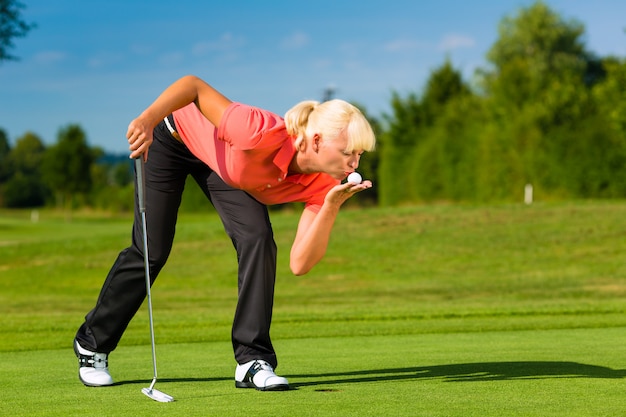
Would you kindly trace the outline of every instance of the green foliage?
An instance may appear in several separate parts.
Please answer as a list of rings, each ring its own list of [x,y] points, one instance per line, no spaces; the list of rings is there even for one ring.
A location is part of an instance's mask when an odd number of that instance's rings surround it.
[[[111,170],[111,182],[116,185],[120,186],[124,186],[129,184],[133,182],[133,174],[130,162],[126,162],[122,163],[118,163],[113,166]]]
[[[85,196],[91,189],[92,184],[91,169],[95,156],[93,152],[88,146],[85,133],[78,125],[70,125],[59,131],[57,143],[48,149],[43,160],[42,169],[45,180],[57,197],[57,203],[62,207],[72,208],[75,196]]]
[[[463,201],[520,201],[526,184],[532,184],[540,198],[613,198],[625,195],[623,166],[626,159],[626,97],[625,93],[626,73],[624,62],[614,58],[598,59],[586,50],[582,41],[584,28],[578,21],[566,21],[540,1],[527,8],[520,9],[515,16],[504,18],[499,27],[500,36],[487,55],[492,67],[478,71],[476,91],[471,91],[448,61],[431,74],[422,98],[411,92],[405,100],[394,94],[388,130],[382,135],[387,147],[381,155],[381,204],[388,205],[410,202],[442,200]]]
[[[564,183],[570,194],[576,197],[593,198],[620,197],[626,195],[626,153],[624,147],[624,142],[611,128],[610,124],[605,116],[600,114],[592,115],[575,124],[575,131],[567,129],[561,129],[554,131],[551,135],[553,146],[551,150],[554,154],[551,159],[557,162],[553,165],[562,168],[559,182]]]
[[[415,94],[409,94],[404,100],[395,93],[392,99],[393,117],[388,117],[389,129],[383,136],[384,151],[381,155],[381,184],[380,204],[391,205],[423,199],[433,199],[441,197],[449,198],[448,185],[443,183],[445,177],[449,180],[457,176],[449,171],[457,169],[448,165],[459,158],[455,155],[465,147],[456,145],[464,142],[447,137],[447,133],[458,134],[458,124],[451,106],[464,106],[457,101],[469,100],[469,89],[463,82],[460,73],[452,68],[451,62],[446,62],[442,67],[431,74],[424,96],[420,101]],[[445,119],[449,115],[450,126],[443,126],[441,121]],[[448,169],[447,173],[441,171]]]
[[[134,201],[134,166],[132,161],[125,155],[119,156],[98,156],[90,168],[92,183],[91,189],[88,197],[89,205],[97,209],[117,213],[132,212]]]
[[[498,29],[499,36],[486,55],[488,66],[478,70],[472,84],[466,82],[448,58],[431,73],[422,92],[392,92],[389,114],[376,118],[361,108],[373,127],[378,139],[376,152],[363,155],[358,171],[375,184],[373,188],[350,199],[345,206],[390,206],[432,201],[462,201],[485,202],[520,201],[527,183],[532,185],[537,198],[545,200],[568,198],[617,198],[626,195],[624,167],[626,157],[626,60],[618,57],[596,57],[584,44],[585,27],[577,20],[565,20],[542,0],[501,19]],[[81,128],[75,125],[61,131],[58,144],[46,150],[41,173],[41,150],[29,151],[25,144],[11,150],[6,135],[0,129],[0,205],[36,205],[49,200],[49,188],[54,189],[59,207],[84,205],[117,212],[129,209],[133,174],[126,159],[102,158],[103,150],[87,148]],[[204,212],[210,204],[195,184],[189,184],[183,196],[181,212]],[[27,180],[32,193],[21,190]]]
[[[3,129],[0,129],[0,185],[9,178],[11,174],[11,170],[10,165],[9,156],[11,149],[8,137],[6,133]]]
[[[406,173],[407,167],[412,166],[412,154],[420,138],[420,127],[426,124],[423,108],[417,96],[412,93],[405,98],[400,97],[398,93],[394,92],[391,99],[392,115],[387,117],[387,130],[379,137],[384,147],[380,151],[380,170],[379,174],[380,180],[379,203],[384,206],[392,206],[407,200],[406,190],[412,190],[411,183],[413,178]]]
[[[15,147],[9,151],[5,159],[6,167],[10,175],[2,187],[3,193],[3,200],[6,207],[18,208],[23,207],[36,207],[42,205],[48,195],[48,190],[43,184],[41,180],[41,165],[45,152],[45,147],[39,137],[32,133],[28,132],[17,140]]]
[[[442,67],[432,72],[427,84],[422,103],[426,115],[425,120],[426,124],[431,125],[438,119],[441,113],[446,111],[446,106],[457,98],[466,96],[470,93],[470,89],[463,81],[460,72],[454,69],[450,61],[446,60]]]
[[[379,174],[380,155],[384,145],[380,139],[383,129],[382,123],[376,118],[370,115],[364,107],[356,104],[369,122],[377,139],[376,148],[373,152],[367,152],[362,155],[357,170],[361,174],[364,179],[368,179],[372,181],[373,187],[365,192],[358,193],[347,202],[346,206],[351,206],[358,205],[362,206],[375,205],[379,199],[378,195],[380,187],[379,180]]]
[[[416,150],[414,163],[411,167],[410,174],[417,179],[414,189],[418,200],[434,201],[439,200],[475,200],[478,169],[475,163],[477,156],[477,133],[482,127],[483,116],[480,103],[475,97],[464,95],[453,100],[441,109],[437,122],[429,130],[428,139]]]
[[[40,166],[45,149],[45,146],[39,137],[33,133],[28,132],[18,139],[15,146],[9,154],[10,164],[13,170],[26,174],[34,174],[39,173]]]
[[[115,184],[97,188],[93,190],[90,196],[90,202],[91,206],[97,209],[113,213],[128,213],[133,211],[134,207],[134,197],[135,193],[134,182],[123,186]]]
[[[579,21],[565,21],[542,1],[538,1],[526,9],[521,9],[514,17],[506,16],[499,25],[499,38],[487,54],[488,60],[498,69],[508,66],[512,61],[521,60],[528,62],[529,74],[541,78],[549,74],[559,74],[564,70],[581,69],[585,63],[586,52],[580,39],[584,32],[584,27]]]
[[[180,209],[181,212],[198,213],[205,213],[208,211],[213,212],[213,207],[204,193],[191,176],[186,179],[185,188],[182,199]]]
[[[594,102],[596,103],[601,113],[608,116],[611,126],[622,138],[626,138],[626,88],[626,59],[606,58],[602,63],[606,76],[601,82],[594,86],[593,91]]]
[[[582,112],[581,106],[586,102],[585,87],[583,83],[585,53],[579,38],[582,34],[581,24],[564,22],[541,1],[527,9],[522,9],[515,18],[505,18],[500,28],[500,38],[488,53],[488,57],[496,68],[486,76],[484,86],[491,111],[499,129],[505,129],[510,125],[526,125],[542,134],[551,127],[570,123],[578,118]],[[520,128],[514,126],[512,139],[514,148],[522,147],[528,148],[536,145],[525,140],[523,136],[514,132]]]
[[[4,197],[6,206],[13,208],[39,207],[43,205],[48,191],[38,179],[32,175],[26,175],[21,172],[17,172],[4,186]]]
[[[14,47],[13,42],[14,38],[24,37],[35,25],[31,23],[27,23],[23,21],[20,15],[20,9],[23,9],[24,5],[18,1],[12,0],[0,0],[0,62],[7,60],[16,60],[17,58],[8,52]]]

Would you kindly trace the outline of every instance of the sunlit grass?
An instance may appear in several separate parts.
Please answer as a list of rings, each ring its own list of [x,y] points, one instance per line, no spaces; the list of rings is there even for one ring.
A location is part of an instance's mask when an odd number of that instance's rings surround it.
[[[181,215],[172,255],[153,288],[156,336],[164,391],[178,398],[167,415],[239,415],[262,411],[254,415],[438,415],[442,416],[561,415],[619,415],[616,401],[623,396],[615,386],[623,386],[626,315],[626,241],[625,202],[593,201],[534,205],[466,206],[446,205],[344,210],[340,213],[326,258],[309,274],[298,278],[289,273],[287,257],[299,215],[291,210],[271,213],[279,250],[279,264],[272,332],[282,371],[298,389],[280,396],[233,389],[230,331],[236,300],[236,259],[234,249],[215,213]],[[71,341],[84,316],[94,304],[103,281],[118,252],[129,244],[131,217],[76,212],[68,223],[63,214],[41,211],[35,223],[28,212],[0,212],[0,399],[7,398],[9,415],[21,415],[15,410],[29,410],[23,415],[79,415],[77,403],[100,404],[121,400],[125,412],[110,411],[98,415],[145,415],[161,409],[137,392],[151,376],[147,314],[144,307],[131,323],[110,365],[122,385],[102,390],[86,390],[77,380]],[[28,387],[42,385],[52,388],[51,413]]]

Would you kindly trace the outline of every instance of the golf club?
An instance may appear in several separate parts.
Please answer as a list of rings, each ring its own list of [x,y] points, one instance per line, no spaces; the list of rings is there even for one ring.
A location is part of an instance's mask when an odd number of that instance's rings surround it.
[[[143,156],[135,159],[135,170],[136,174],[138,199],[143,231],[143,248],[145,271],[145,277],[148,305],[150,331],[153,367],[153,377],[151,385],[147,388],[142,388],[142,393],[154,400],[160,402],[170,402],[175,401],[173,397],[154,388],[157,378],[157,371],[153,317],[151,294],[150,271],[149,267],[148,246],[148,241],[146,221],[145,190],[145,169]]]

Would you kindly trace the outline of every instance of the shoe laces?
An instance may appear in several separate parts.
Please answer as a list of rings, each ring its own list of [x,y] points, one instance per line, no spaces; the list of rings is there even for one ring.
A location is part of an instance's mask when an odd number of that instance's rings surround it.
[[[86,355],[80,354],[79,362],[82,367],[92,367],[98,369],[106,369],[108,366],[108,358],[107,360],[108,355],[104,353],[95,353],[92,355]]]
[[[273,367],[267,362],[262,360],[256,360],[252,365],[248,371],[248,373],[252,376],[253,376],[260,371],[265,370],[273,373],[274,371]]]

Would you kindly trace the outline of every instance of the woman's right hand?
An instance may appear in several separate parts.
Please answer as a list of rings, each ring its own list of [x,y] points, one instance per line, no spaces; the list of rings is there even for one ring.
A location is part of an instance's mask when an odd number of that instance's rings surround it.
[[[147,161],[148,155],[148,150],[153,140],[153,127],[140,116],[132,121],[129,125],[126,136],[128,140],[130,153],[130,158],[134,159],[143,155],[144,161]]]
[[[179,79],[165,89],[155,101],[137,118],[130,123],[126,136],[128,140],[131,158],[137,158],[143,154],[146,161],[148,149],[153,140],[152,130],[163,118],[174,111],[194,102],[202,113],[214,126],[218,127],[226,108],[230,105],[231,101],[205,82],[196,76],[188,75]]]

